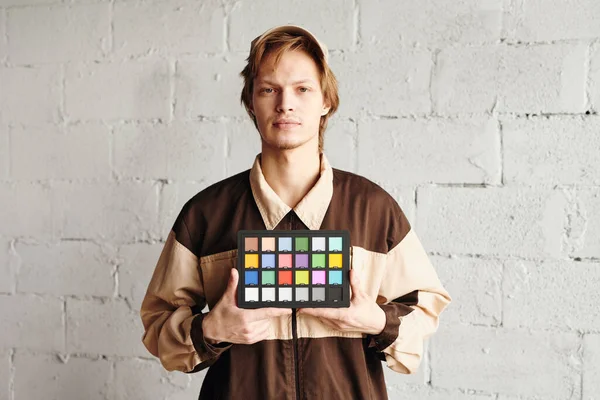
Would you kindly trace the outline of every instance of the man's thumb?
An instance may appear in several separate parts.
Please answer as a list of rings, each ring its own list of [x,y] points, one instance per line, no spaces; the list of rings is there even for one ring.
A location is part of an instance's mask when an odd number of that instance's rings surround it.
[[[239,274],[237,269],[235,268],[231,268],[231,271],[228,283],[227,291],[228,291],[231,297],[235,299],[236,295],[239,278]]]
[[[355,269],[351,269],[350,272],[350,284],[352,293],[352,297],[359,296],[362,292],[360,285],[360,279]]]

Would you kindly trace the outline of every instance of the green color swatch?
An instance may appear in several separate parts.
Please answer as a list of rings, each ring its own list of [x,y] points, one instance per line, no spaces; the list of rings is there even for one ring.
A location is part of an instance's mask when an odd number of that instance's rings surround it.
[[[295,239],[295,250],[298,251],[308,251],[309,242],[308,237],[298,237],[296,238]]]
[[[312,254],[312,267],[315,268],[325,268],[325,263],[326,261],[325,254]]]
[[[268,284],[270,285],[274,285],[275,283],[275,271],[262,271],[262,284],[264,285]]]

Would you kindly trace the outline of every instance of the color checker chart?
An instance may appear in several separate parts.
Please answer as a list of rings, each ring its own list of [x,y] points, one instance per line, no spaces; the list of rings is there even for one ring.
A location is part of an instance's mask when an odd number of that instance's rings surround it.
[[[320,307],[348,307],[350,303],[349,294],[349,263],[350,235],[348,230],[243,230],[238,232],[238,268],[239,274],[238,293],[238,307],[245,308],[278,307],[285,308]]]

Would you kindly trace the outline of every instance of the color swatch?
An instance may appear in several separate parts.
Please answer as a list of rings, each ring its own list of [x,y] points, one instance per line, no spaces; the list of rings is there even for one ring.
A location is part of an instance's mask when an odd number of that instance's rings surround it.
[[[350,303],[349,294],[349,261],[350,235],[348,230],[294,230],[290,231],[258,230],[244,230],[238,232],[238,268],[240,279],[238,285],[238,307],[245,308],[278,307],[285,308],[320,307],[348,307]]]

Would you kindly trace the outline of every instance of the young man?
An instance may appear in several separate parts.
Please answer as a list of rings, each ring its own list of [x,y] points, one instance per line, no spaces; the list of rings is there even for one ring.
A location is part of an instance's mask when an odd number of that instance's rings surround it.
[[[285,26],[271,29],[252,41],[248,64],[241,74],[245,82],[241,99],[260,134],[263,148],[251,168],[202,190],[185,204],[174,224],[157,264],[141,308],[141,316],[145,330],[142,342],[166,369],[193,373],[209,367],[200,394],[200,399],[387,399],[381,360],[394,371],[411,374],[418,368],[423,352],[423,340],[437,330],[439,315],[451,300],[441,284],[419,240],[396,201],[379,186],[361,176],[332,168],[322,151],[323,135],[329,118],[338,108],[337,82],[327,63],[327,49],[309,32],[299,27]],[[349,308],[295,310],[276,308],[248,310],[236,307],[237,269],[237,232],[243,229],[300,229],[349,230],[351,238],[351,304]],[[201,312],[207,304],[210,312]]]

